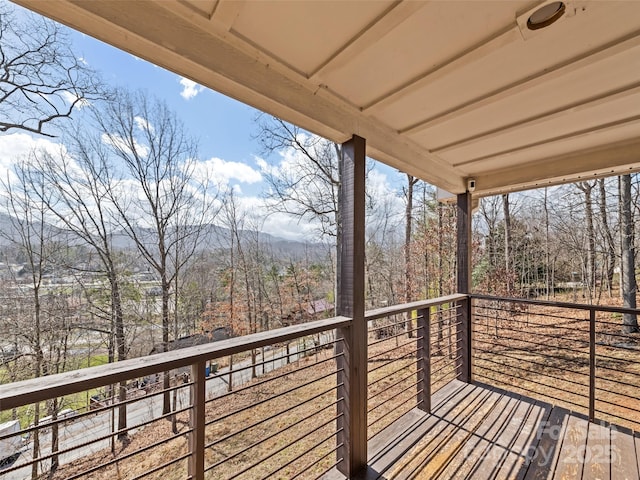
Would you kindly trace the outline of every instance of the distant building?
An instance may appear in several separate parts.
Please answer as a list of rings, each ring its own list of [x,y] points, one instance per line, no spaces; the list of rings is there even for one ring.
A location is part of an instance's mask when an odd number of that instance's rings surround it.
[[[311,301],[307,309],[307,314],[315,319],[324,318],[333,316],[334,305],[325,299]]]
[[[314,320],[328,318],[333,316],[334,309],[334,305],[325,299],[320,299],[308,303],[301,306],[301,309],[292,310],[281,318],[281,322],[283,326],[288,326]]]
[[[219,327],[211,331],[206,331],[202,334],[196,334],[179,338],[168,342],[168,351],[177,350],[227,339],[232,337],[231,330],[226,327]],[[160,353],[164,351],[161,345],[157,345],[151,350],[150,354]]]

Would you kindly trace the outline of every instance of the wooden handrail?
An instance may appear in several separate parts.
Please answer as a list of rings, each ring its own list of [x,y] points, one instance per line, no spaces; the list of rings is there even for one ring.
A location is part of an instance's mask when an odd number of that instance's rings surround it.
[[[532,305],[547,306],[579,310],[592,311],[592,310],[611,313],[627,313],[640,315],[640,309],[635,309],[620,307],[607,306],[592,304],[582,304],[566,302],[559,302],[543,300],[528,299],[508,297],[503,297],[480,294],[472,294],[469,296],[473,299],[506,302],[511,302],[528,304]]]
[[[380,308],[366,311],[365,314],[365,320],[369,321],[393,315],[407,312],[415,310],[420,310],[434,306],[466,299],[470,296],[466,294],[451,294],[453,295],[444,296],[431,299],[423,300]]]
[[[211,360],[266,346],[291,340],[333,329],[350,326],[352,319],[345,317],[336,317],[243,336],[173,351],[165,352],[115,363],[97,366],[8,384],[0,385],[0,410],[6,410],[62,396],[86,391],[98,387],[173,369],[190,366],[204,360]]]

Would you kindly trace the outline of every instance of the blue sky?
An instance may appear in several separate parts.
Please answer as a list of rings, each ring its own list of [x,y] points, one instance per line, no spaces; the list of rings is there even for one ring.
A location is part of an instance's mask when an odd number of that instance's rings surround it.
[[[142,89],[166,102],[184,123],[187,131],[199,141],[201,161],[207,161],[226,183],[235,187],[239,199],[247,211],[260,215],[263,207],[263,195],[266,185],[261,176],[259,157],[264,157],[260,145],[252,136],[258,131],[254,120],[259,111],[223,95],[198,85],[177,75],[78,32],[70,31],[73,51],[93,69],[99,72],[106,83],[112,86],[126,87],[131,90]],[[0,171],[8,169],[17,156],[26,155],[31,148],[55,148],[57,141],[13,131],[0,136]],[[392,168],[376,163],[370,182],[372,195],[392,204],[391,209],[401,214],[402,210],[401,190],[404,176]],[[302,225],[282,215],[271,215],[262,227],[267,232],[287,238],[313,238],[314,230],[312,225]],[[286,161],[291,152],[283,152],[281,156],[275,153],[265,160],[276,167]]]
[[[215,157],[229,161],[246,163],[256,169],[255,156],[261,154],[260,147],[252,137],[256,130],[254,120],[259,111],[212,90],[200,86],[162,68],[78,32],[73,32],[72,37],[76,52],[87,62],[90,67],[100,72],[108,84],[133,89],[142,89],[164,100],[185,124],[188,131],[200,141],[200,153],[203,158]]]

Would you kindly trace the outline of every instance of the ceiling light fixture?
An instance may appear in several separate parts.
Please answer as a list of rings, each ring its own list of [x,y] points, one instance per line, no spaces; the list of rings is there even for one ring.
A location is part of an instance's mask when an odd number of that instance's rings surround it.
[[[529,17],[527,21],[527,28],[530,30],[535,30],[547,27],[557,21],[565,12],[566,7],[564,3],[560,1],[556,1],[545,5],[533,12]]]

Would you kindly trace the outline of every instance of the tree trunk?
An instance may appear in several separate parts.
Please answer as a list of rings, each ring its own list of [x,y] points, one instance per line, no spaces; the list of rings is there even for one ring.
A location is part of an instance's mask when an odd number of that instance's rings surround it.
[[[43,372],[44,355],[42,350],[41,341],[41,308],[39,294],[39,281],[34,281],[34,296],[35,342],[36,358],[34,368],[34,377],[37,378],[41,376]],[[36,428],[33,432],[33,458],[40,458],[40,430]],[[36,480],[38,477],[39,462],[35,461],[32,465],[31,474],[32,480]],[[40,416],[40,403],[35,403],[34,414],[34,424],[38,424]]]
[[[633,219],[631,207],[631,175],[624,175],[619,177],[620,215],[620,233],[622,260],[621,264],[621,287],[624,307],[633,309],[637,308],[636,299],[636,295],[637,287],[635,275],[635,257],[633,237],[634,233],[633,228]],[[623,314],[623,333],[630,333],[638,332],[637,314]]]
[[[589,303],[593,303],[596,280],[596,259],[595,234],[593,218],[592,192],[594,185],[587,182],[578,183],[578,188],[584,193],[585,199],[585,210],[587,229],[587,245],[588,243],[586,273],[585,277],[589,298]]]
[[[173,310],[173,336],[176,341],[179,337],[179,316],[178,312],[179,304],[179,299],[178,295],[179,287],[179,277],[177,273],[179,268],[177,264],[174,267],[176,273],[173,278],[174,287]],[[178,390],[177,388],[172,391],[173,410],[178,411]],[[174,434],[178,434],[177,419],[177,415],[171,415],[172,431]],[[180,256],[176,250],[176,259]],[[177,251],[177,244],[176,249]]]
[[[404,300],[406,304],[413,300],[412,288],[413,274],[411,267],[411,242],[413,221],[413,199],[414,187],[417,181],[413,176],[407,174],[406,208],[405,209],[405,231],[404,254],[404,288]],[[405,314],[405,327],[409,338],[413,337],[411,321],[411,311]]]
[[[52,478],[59,467],[59,456],[57,453],[59,449],[59,430],[60,424],[56,423],[58,418],[57,416],[59,405],[58,398],[54,398],[50,400],[50,408],[48,412],[52,419],[51,434],[51,463],[49,471],[49,478]]]
[[[551,277],[551,267],[550,262],[549,239],[550,239],[549,232],[549,222],[548,199],[548,189],[549,188],[545,187],[544,192],[544,201],[543,206],[545,217],[545,286],[546,300],[550,299],[551,290],[552,286]]]
[[[511,274],[512,265],[511,262],[512,237],[511,230],[511,219],[509,199],[509,194],[502,194],[504,220],[505,224],[504,231],[504,243],[505,265],[506,277],[507,295],[511,295],[514,287]]]
[[[124,327],[124,316],[120,296],[119,284],[115,274],[115,270],[112,270],[110,277],[112,299],[115,333],[115,340],[118,357],[118,361],[122,361],[126,359],[126,351]],[[122,381],[119,388],[118,397],[119,404],[118,411],[118,439],[124,441],[127,437],[127,432],[125,431],[127,427],[127,407],[125,402],[127,398],[126,381]]]
[[[163,352],[169,352],[169,296],[170,286],[165,276],[161,279],[162,285],[162,336]],[[163,373],[163,388],[164,392],[163,397],[163,415],[169,414],[171,411],[171,398],[169,390],[170,386],[170,372],[168,371]]]
[[[612,295],[613,280],[615,269],[616,255],[613,237],[608,222],[606,192],[604,179],[599,179],[600,207],[600,214],[604,236],[606,241],[606,286],[609,297],[613,296]]]

